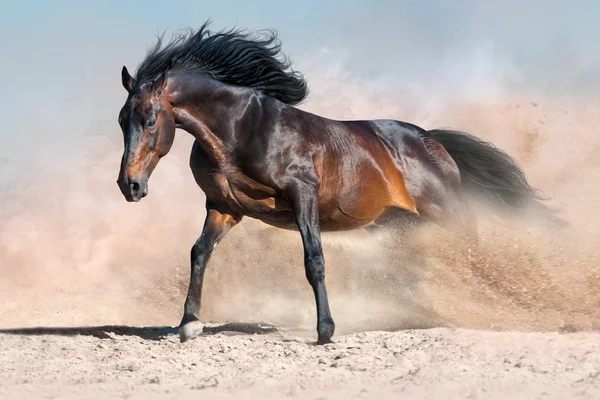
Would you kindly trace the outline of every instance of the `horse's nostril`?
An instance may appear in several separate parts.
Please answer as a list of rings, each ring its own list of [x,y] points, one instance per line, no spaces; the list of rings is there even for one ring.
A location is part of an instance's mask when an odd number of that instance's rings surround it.
[[[137,182],[131,182],[130,184],[130,188],[132,193],[136,193],[138,192],[140,188],[140,184]]]

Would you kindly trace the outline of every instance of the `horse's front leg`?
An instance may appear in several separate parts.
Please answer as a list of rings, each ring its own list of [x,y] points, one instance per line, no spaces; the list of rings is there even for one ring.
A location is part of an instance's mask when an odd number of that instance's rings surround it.
[[[179,329],[180,341],[184,342],[202,333],[203,327],[199,320],[200,307],[202,290],[205,269],[213,250],[220,241],[228,232],[233,227],[241,220],[242,216],[231,212],[223,207],[215,204],[208,200],[206,204],[207,214],[202,233],[192,248],[191,253],[191,271],[189,287],[184,309],[184,314]]]
[[[316,302],[318,323],[317,321],[318,344],[330,343],[335,329],[335,325],[330,312],[325,283],[325,266],[321,240],[318,210],[318,192],[317,185],[296,181],[289,190],[288,196],[292,204],[297,224],[303,241],[305,270],[307,278],[314,291]]]

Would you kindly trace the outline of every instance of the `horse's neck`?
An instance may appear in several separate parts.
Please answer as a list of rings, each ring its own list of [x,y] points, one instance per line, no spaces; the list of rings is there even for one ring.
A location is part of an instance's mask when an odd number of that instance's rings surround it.
[[[250,95],[211,79],[186,75],[181,77],[179,81],[175,83],[173,91],[172,102],[175,120],[179,127],[193,135],[206,152],[212,157],[214,161],[222,165],[227,162],[227,155],[226,148],[235,135],[235,125],[233,121],[240,117],[247,107]]]
[[[179,108],[174,108],[175,117],[179,127],[191,134],[213,160],[215,162],[221,165],[227,161],[227,155],[225,150],[226,145],[220,135],[215,134],[215,132],[203,123],[201,119],[196,118],[193,114],[190,114],[187,110]]]

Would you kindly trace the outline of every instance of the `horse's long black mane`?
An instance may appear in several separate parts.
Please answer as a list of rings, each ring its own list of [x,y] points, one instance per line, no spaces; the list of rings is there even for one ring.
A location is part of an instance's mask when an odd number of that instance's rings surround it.
[[[275,31],[261,31],[262,34],[252,34],[236,29],[215,33],[208,31],[209,20],[196,31],[191,30],[187,33],[175,37],[163,46],[163,36],[159,37],[156,44],[150,48],[146,57],[139,66],[136,73],[136,87],[155,79],[165,70],[199,71],[207,74],[215,79],[228,84],[253,88],[288,104],[300,104],[308,94],[307,83],[301,74],[292,70],[290,60],[281,53],[281,44]]]

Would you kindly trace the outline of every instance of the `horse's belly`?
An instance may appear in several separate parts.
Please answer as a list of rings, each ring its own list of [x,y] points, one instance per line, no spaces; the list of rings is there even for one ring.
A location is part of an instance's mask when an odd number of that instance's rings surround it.
[[[257,219],[269,225],[288,230],[296,230],[298,229],[295,217],[290,207],[286,206],[282,201],[275,198],[249,201],[242,203],[244,214],[251,218]],[[346,213],[336,205],[319,207],[319,218],[321,231],[340,231],[356,229],[368,224],[378,217],[383,212],[383,208],[374,212],[367,218],[356,218]]]
[[[324,232],[352,230],[360,228],[374,221],[377,217],[383,213],[383,209],[376,213],[374,213],[372,218],[362,219],[358,219],[344,213],[340,208],[334,210],[328,209],[319,209],[319,218],[320,230]],[[247,216],[261,221],[269,225],[283,229],[296,231],[298,228],[295,217],[291,210],[275,210],[271,212],[256,212],[248,213]]]
[[[259,220],[269,225],[288,230],[297,230],[297,223],[293,212],[289,204],[281,199],[274,197],[255,199],[236,192],[235,203],[230,205],[239,209],[242,213],[248,217]],[[350,209],[350,213],[340,207],[334,200],[333,202],[319,202],[319,211],[320,229],[323,231],[340,231],[356,229],[368,224],[382,214],[384,210],[383,206],[376,207],[372,208],[366,217],[364,208],[359,218],[352,214],[354,210]]]
[[[381,216],[390,207],[396,207],[416,212],[411,198],[402,195],[402,191],[397,187],[388,188],[385,184],[371,181],[369,185],[358,188],[353,188],[341,193],[333,193],[321,192],[318,200],[320,227],[322,231],[343,231],[361,228],[371,223]],[[242,206],[246,215],[252,218],[258,219],[270,225],[289,230],[297,230],[296,221],[290,205],[280,199],[271,197],[263,199],[253,199],[239,195],[235,196]]]

